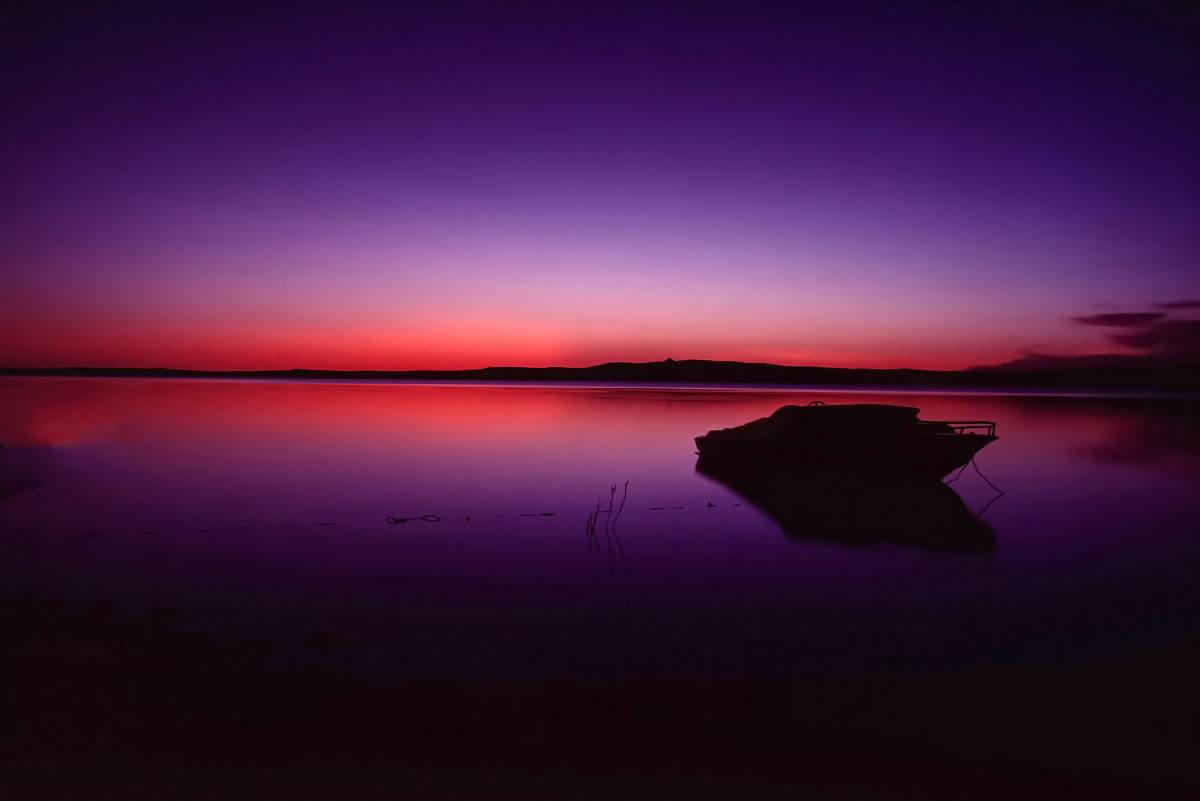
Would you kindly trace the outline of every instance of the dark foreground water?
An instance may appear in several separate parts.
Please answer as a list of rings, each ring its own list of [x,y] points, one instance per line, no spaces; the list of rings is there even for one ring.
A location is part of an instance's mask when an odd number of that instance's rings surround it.
[[[3,778],[24,797],[225,798],[247,795],[456,798],[769,797],[1011,797],[1015,792],[1080,792],[1117,797],[1179,797],[1199,790],[1200,428],[1195,400],[677,388],[435,386],[266,382],[0,379],[0,600],[3,604]],[[972,526],[913,537],[912,519],[849,536],[819,515],[782,525],[746,498],[696,472],[692,436],[812,400],[913,404],[926,419],[995,419],[1000,437],[976,461],[990,482],[968,469],[943,499]]]

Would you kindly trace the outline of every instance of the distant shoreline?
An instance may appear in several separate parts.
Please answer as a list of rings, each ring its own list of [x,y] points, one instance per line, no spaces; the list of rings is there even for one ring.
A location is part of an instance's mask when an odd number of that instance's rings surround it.
[[[513,383],[538,382],[564,383],[685,384],[722,386],[763,385],[790,387],[845,387],[1060,391],[1065,390],[1200,391],[1200,368],[1188,366],[1135,369],[1078,368],[1053,370],[998,367],[951,371],[899,369],[837,368],[698,360],[665,361],[643,363],[619,362],[583,367],[491,367],[463,370],[355,371],[301,369],[281,370],[214,371],[167,368],[92,367],[0,367],[0,376],[55,377],[154,378],[389,381],[432,381],[450,383],[492,382]]]

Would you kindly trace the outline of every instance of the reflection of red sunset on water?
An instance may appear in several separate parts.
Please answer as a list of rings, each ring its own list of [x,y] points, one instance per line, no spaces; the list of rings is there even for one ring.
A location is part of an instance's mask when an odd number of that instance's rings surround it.
[[[15,444],[63,446],[124,438],[153,439],[157,431],[170,432],[171,438],[220,439],[301,437],[369,443],[374,439],[418,441],[434,437],[443,443],[509,443],[522,448],[538,442],[553,450],[566,440],[588,441],[599,447],[611,435],[677,439],[686,451],[691,438],[709,426],[733,425],[788,403],[806,403],[815,398],[837,403],[843,395],[822,390],[748,389],[731,391],[664,388],[497,386],[199,380],[17,379],[0,388],[0,440]],[[980,415],[1005,422],[1029,438],[1052,437],[1056,442],[1105,443],[1126,430],[1127,419],[1100,405],[1090,411],[1086,403],[1076,402],[1069,417],[1053,412],[1054,400],[1016,403],[1003,395],[987,396],[854,392],[853,402],[916,404],[932,419]],[[1046,408],[1046,423],[1036,412]]]
[[[0,424],[0,441],[42,445],[72,445],[95,438],[120,438],[128,423],[148,432],[163,427],[175,432],[191,430],[198,438],[219,430],[223,436],[285,436],[298,430],[330,437],[396,434],[419,439],[426,428],[460,432],[462,437],[526,436],[552,425],[561,401],[553,395],[525,389],[511,395],[467,387],[454,388],[255,382],[188,381],[28,381],[5,386],[2,393],[5,415]],[[421,428],[408,425],[415,416],[421,418]]]

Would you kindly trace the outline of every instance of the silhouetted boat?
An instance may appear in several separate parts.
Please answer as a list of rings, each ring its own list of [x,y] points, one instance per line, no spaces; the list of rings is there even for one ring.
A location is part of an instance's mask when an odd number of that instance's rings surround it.
[[[940,479],[969,462],[978,451],[997,438],[993,421],[923,421],[918,418],[919,408],[877,404],[824,405],[818,401],[805,406],[785,405],[769,416],[736,427],[711,431],[695,439],[701,463],[743,473],[771,473],[783,469],[815,475],[830,474],[885,480]]]

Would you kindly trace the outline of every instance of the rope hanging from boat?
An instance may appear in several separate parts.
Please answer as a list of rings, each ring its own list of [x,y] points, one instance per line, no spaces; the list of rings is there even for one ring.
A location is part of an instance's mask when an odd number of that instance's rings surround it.
[[[1006,493],[992,482],[988,478],[977,465],[973,454],[968,463],[964,465],[954,477],[945,482],[946,485],[952,484],[960,478],[968,467],[973,467],[975,471],[986,484],[996,492],[996,495],[989,500],[986,504],[975,513],[976,517],[982,516],[990,506],[1006,494]]]
[[[974,468],[976,472],[988,485],[990,487],[998,493],[998,497],[1007,494],[986,477],[976,463],[974,455],[972,455],[969,464]]]

